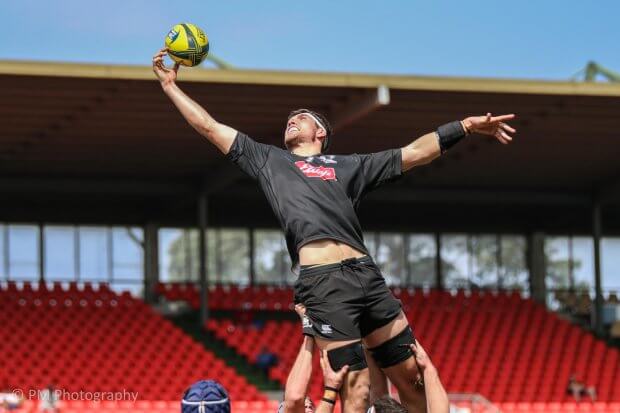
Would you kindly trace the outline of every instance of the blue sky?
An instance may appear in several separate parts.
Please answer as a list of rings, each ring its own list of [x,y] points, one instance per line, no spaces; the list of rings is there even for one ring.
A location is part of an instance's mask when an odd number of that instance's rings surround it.
[[[0,2],[0,13],[7,36],[0,47],[0,59],[19,59],[128,64],[149,64],[153,52],[162,46],[164,37],[170,27],[181,21],[192,22],[202,27],[210,38],[212,52],[239,68],[324,71],[517,78],[568,79],[591,59],[620,72],[620,56],[617,45],[620,34],[617,18],[620,14],[620,1],[602,0],[596,2],[545,0],[496,1],[486,0],[452,1],[385,0],[381,1],[322,0],[302,1],[267,0],[261,1],[212,1],[108,0],[99,2],[79,0],[22,0]]]

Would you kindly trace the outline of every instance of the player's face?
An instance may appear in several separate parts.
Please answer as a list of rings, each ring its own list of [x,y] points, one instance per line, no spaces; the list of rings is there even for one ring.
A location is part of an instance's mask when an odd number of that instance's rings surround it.
[[[304,412],[307,413],[313,413],[315,412],[314,405],[312,401],[309,397],[306,397],[304,403],[304,408],[305,408]]]
[[[311,117],[306,114],[302,113],[290,118],[287,122],[285,133],[285,146],[289,147],[299,142],[312,142],[317,136],[317,132],[322,131]]]

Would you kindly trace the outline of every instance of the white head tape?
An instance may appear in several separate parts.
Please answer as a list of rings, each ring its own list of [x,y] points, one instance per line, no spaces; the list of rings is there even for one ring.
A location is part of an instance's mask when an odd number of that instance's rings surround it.
[[[318,126],[324,130],[327,135],[327,129],[323,123],[315,116],[312,113],[308,112],[301,112],[306,115],[307,115],[313,119],[318,125]]]
[[[228,398],[225,398],[225,399],[213,401],[189,401],[184,399],[182,400],[182,404],[189,405],[195,405],[199,406],[199,413],[206,413],[206,406],[208,405],[212,405],[228,403]]]

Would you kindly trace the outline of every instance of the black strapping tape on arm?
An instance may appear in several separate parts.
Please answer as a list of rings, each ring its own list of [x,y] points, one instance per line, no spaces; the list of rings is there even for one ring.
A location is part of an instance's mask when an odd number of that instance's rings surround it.
[[[442,154],[457,143],[463,138],[467,135],[460,121],[454,121],[449,123],[442,125],[438,127],[437,132],[439,143],[440,148]]]

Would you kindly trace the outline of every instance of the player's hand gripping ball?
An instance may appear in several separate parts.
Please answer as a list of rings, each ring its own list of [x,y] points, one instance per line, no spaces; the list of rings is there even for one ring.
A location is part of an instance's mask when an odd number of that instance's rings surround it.
[[[182,23],[174,26],[167,35],[165,39],[165,44],[168,49],[168,53],[171,59],[180,64],[186,66],[195,66],[200,64],[207,56],[209,49],[209,45],[208,38],[202,30],[193,24],[187,23]]]

